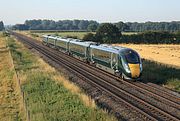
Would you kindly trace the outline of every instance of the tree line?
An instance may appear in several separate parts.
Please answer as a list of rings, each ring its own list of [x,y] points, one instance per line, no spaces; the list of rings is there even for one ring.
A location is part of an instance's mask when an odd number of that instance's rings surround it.
[[[96,21],[89,20],[62,20],[58,21],[48,20],[26,20],[24,24],[17,24],[13,26],[13,29],[20,30],[81,30],[92,31],[96,31],[100,24]],[[164,22],[147,22],[143,23],[133,22],[129,22],[123,23],[125,22],[119,21],[121,22],[113,23],[121,32],[135,32],[154,31],[167,31],[172,32],[179,31],[180,29],[180,21]]]
[[[179,31],[180,29],[180,21],[174,21],[170,22],[151,22],[139,23],[135,22],[133,23],[129,22],[124,24],[128,27],[124,28],[124,31],[129,31],[133,32],[131,31],[137,32],[152,31],[167,31],[172,32]]]
[[[101,23],[101,24],[95,21],[81,20],[66,20],[56,21],[58,22],[51,20],[28,20],[23,24],[18,24],[12,27],[15,29],[24,30],[81,30],[90,31],[94,31],[97,33],[89,33],[82,38],[87,41],[92,41],[100,43],[110,43],[108,44],[115,43],[133,43],[140,44],[138,43],[151,44],[159,44],[157,43],[166,44],[180,44],[180,22],[156,22],[136,23],[138,22],[130,23],[131,22],[125,23],[121,22],[115,23]],[[126,31],[131,31],[138,32],[138,34],[126,35],[122,35],[121,32],[128,32]]]
[[[95,31],[99,25],[99,23],[95,21],[89,20],[91,21],[85,20],[61,20],[57,21],[49,20],[26,20],[24,24],[17,24],[13,26],[13,29],[18,30],[82,30]]]
[[[115,42],[116,43],[127,43],[142,44],[180,44],[180,32],[175,32],[171,33],[173,32],[161,31],[145,31],[147,32],[143,32],[136,34],[128,35],[124,35],[120,38],[121,39]]]
[[[121,34],[121,32],[118,28],[118,27],[113,24],[109,23],[103,23],[105,24],[101,24],[98,28],[96,34],[90,33],[86,34],[83,39],[84,40],[88,41],[92,41],[100,43],[110,43],[108,44],[117,43],[126,43],[143,44],[180,44],[180,31],[176,32],[158,31],[151,31],[141,32],[137,34],[125,35]]]

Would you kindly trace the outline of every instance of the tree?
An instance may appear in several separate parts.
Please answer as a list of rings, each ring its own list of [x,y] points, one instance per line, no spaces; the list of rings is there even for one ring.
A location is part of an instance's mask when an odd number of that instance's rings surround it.
[[[87,28],[89,24],[90,23],[86,20],[81,20],[79,24],[78,25],[79,29],[82,30],[87,30]]]
[[[13,29],[16,30],[28,30],[29,28],[27,25],[23,24],[17,24],[13,26]]]
[[[56,22],[57,21],[49,20],[26,20],[24,24],[29,27],[29,30],[87,30],[87,27],[91,24],[97,25],[98,27],[99,23],[95,21],[81,20],[60,20]],[[16,27],[17,29],[17,26]]]
[[[120,38],[122,35],[118,28],[114,25],[110,23],[104,23],[100,25],[97,30],[96,35],[96,39],[100,41],[100,43],[109,43],[118,42],[116,41],[120,40]]]
[[[3,21],[0,21],[0,31],[4,30],[4,25]]]
[[[121,31],[128,31],[129,30],[129,26],[125,23],[121,22],[117,22],[119,23],[115,23],[116,27]]]
[[[97,30],[98,25],[93,23],[91,24],[89,24],[87,28],[87,30],[92,32]]]
[[[132,22],[134,23],[130,22],[126,23],[125,24],[129,26],[129,31],[143,32],[144,31],[167,31],[172,32],[180,30],[180,21],[174,21],[170,22],[148,22],[142,23]]]

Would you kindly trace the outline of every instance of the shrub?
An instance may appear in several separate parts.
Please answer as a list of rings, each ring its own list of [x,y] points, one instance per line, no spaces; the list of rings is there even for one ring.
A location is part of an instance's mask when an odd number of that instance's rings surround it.
[[[67,35],[66,37],[69,38],[78,39],[78,37],[76,36]]]
[[[83,40],[88,41],[95,41],[95,35],[91,33],[86,33],[88,34],[84,35]]]

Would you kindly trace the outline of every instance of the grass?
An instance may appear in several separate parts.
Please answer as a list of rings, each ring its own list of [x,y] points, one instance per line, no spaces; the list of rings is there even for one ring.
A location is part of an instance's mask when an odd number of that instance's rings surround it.
[[[39,32],[34,33],[36,32],[24,31],[17,31],[24,34],[30,37],[34,37],[33,38],[41,41],[42,39],[42,35],[45,35],[43,34],[48,35],[52,35],[64,37],[71,38],[83,39],[84,35],[85,35],[89,32],[41,32],[37,33]]]
[[[25,119],[23,111],[22,99],[20,95],[20,90],[17,84],[17,79],[15,73],[14,67],[13,65],[11,56],[8,48],[6,42],[6,38],[2,36],[2,33],[0,33],[0,120],[3,121],[12,121],[17,120],[15,121],[20,121]]]
[[[25,99],[27,104],[27,108],[30,113],[30,120],[35,121],[40,121],[69,120],[67,121],[74,120],[72,121],[86,120],[91,121],[100,120],[104,121],[105,120],[109,121],[116,120],[114,117],[108,114],[102,110],[96,107],[93,101],[87,96],[76,86],[69,82],[62,74],[57,72],[54,68],[51,67],[41,59],[34,55],[21,44],[13,39],[9,37],[9,43],[15,64],[15,67],[19,74],[22,82],[21,85],[25,95]]]
[[[50,31],[46,32],[38,32],[40,33],[36,32],[30,32],[32,36],[36,36],[34,37],[41,36],[43,34],[56,35],[56,36],[69,37],[74,37],[79,39],[83,39],[84,36],[88,33],[90,32],[48,32]],[[123,35],[129,35],[138,34],[136,32],[122,32]],[[95,34],[95,32],[91,32],[91,33]]]
[[[58,32],[60,33],[55,33],[56,35],[66,37],[72,37],[70,36],[74,37],[77,37],[79,39],[83,39],[84,35],[85,35],[89,32]]]
[[[131,35],[138,34],[138,32],[122,32],[122,35]]]
[[[53,32],[47,31],[48,32],[44,31],[38,31],[40,32],[36,31],[21,31],[21,33],[26,34],[28,36],[30,36],[34,38],[35,39],[40,39],[43,34],[49,35],[53,35],[65,37],[69,37],[72,38],[70,37],[74,38],[83,39],[84,36],[88,33],[90,32],[73,32],[74,31],[70,32],[66,32],[60,31],[62,32],[57,32],[51,31]],[[127,35],[138,34],[136,32],[122,32],[123,35]],[[95,32],[91,32],[91,33],[95,34]]]
[[[143,82],[150,82],[161,85],[163,86],[179,92],[180,92],[180,69],[174,68],[164,64],[157,63],[153,61],[144,60],[143,63],[143,73],[142,78]]]
[[[37,33],[39,32],[34,33],[34,32],[25,31],[24,33],[26,33],[28,35],[32,36],[34,38],[40,37],[44,34],[48,35],[52,35],[64,37],[73,38],[83,39],[84,35],[85,35],[89,32],[45,32],[41,33],[43,32]]]

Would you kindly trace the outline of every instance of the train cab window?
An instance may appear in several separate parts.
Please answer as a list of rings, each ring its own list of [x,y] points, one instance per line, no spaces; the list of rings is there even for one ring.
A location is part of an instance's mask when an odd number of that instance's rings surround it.
[[[135,51],[131,50],[127,50],[124,52],[125,58],[126,58],[128,63],[133,63],[134,64],[139,63],[139,57],[137,53]]]

